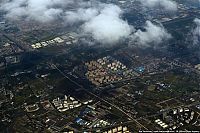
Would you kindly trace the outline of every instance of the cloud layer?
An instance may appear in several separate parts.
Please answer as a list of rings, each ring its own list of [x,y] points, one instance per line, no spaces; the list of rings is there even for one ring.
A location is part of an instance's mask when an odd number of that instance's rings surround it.
[[[171,0],[137,0],[141,2],[142,5],[143,3],[143,6],[150,8],[156,8],[157,7],[163,9],[167,11],[176,11],[178,6],[177,3]]]
[[[166,31],[162,25],[156,25],[149,21],[147,21],[144,27],[145,31],[138,30],[133,35],[132,33],[134,30],[133,26],[129,25],[128,22],[122,19],[123,11],[117,5],[111,4],[107,4],[99,2],[95,0],[86,0],[88,1],[80,0],[20,0],[3,0],[0,4],[0,9],[6,12],[6,17],[13,20],[20,19],[18,20],[24,19],[22,20],[32,21],[32,20],[43,23],[50,22],[57,20],[62,20],[67,24],[72,25],[77,24],[81,24],[80,28],[84,34],[91,35],[97,42],[105,44],[114,44],[118,43],[121,39],[125,39],[133,36],[135,42],[141,46],[147,46],[145,47],[151,46],[148,44],[154,44],[156,45],[162,42],[171,38],[171,35]],[[163,7],[165,10],[169,10],[173,11],[177,9],[176,3],[169,0],[140,0],[142,4],[148,7],[153,8],[159,6]]]
[[[96,1],[70,0],[15,0],[5,0],[2,2],[0,2],[0,9],[6,11],[6,18],[17,20],[23,19],[24,20],[32,21],[32,20],[45,23],[50,22],[57,20],[63,20],[67,24],[71,25],[79,23],[82,23],[82,29],[84,33],[89,33],[97,41],[103,43],[107,43],[111,44],[116,43],[123,38],[127,38],[131,34],[132,28],[128,23],[121,18],[122,13],[123,13],[121,9],[117,6],[112,4],[104,4]]]
[[[167,40],[172,38],[171,34],[169,34],[165,28],[160,24],[161,25],[156,25],[149,21],[146,21],[146,23],[144,27],[144,31],[138,30],[138,31],[134,33],[133,38],[137,44],[143,47],[149,47],[156,46],[161,43]]]
[[[66,7],[66,5],[74,3],[72,0],[66,1],[66,2],[63,0],[10,0],[4,0],[1,3],[0,9],[6,11],[6,17],[10,19],[20,19],[22,18],[28,20],[33,20],[43,22],[52,21],[59,17],[63,12],[64,12],[62,8],[65,4]]]

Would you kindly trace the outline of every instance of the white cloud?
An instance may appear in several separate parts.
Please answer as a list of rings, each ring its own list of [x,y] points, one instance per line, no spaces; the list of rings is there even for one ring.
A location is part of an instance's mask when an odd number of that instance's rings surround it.
[[[63,0],[4,0],[0,2],[0,9],[5,11],[7,12],[6,17],[10,19],[23,19],[21,18],[28,20],[33,20],[41,22],[47,22],[52,21],[56,19],[62,14],[63,14],[65,9],[63,8],[70,4],[74,4],[77,0],[68,0],[67,1]],[[81,2],[81,0],[78,0],[79,1]]]
[[[125,21],[122,19],[121,18],[122,11],[118,6],[110,4],[111,5],[105,5],[105,8],[102,9],[99,14],[91,19],[83,25],[83,28],[84,32],[92,34],[93,38],[99,42],[106,44],[112,44],[117,43],[120,39],[124,38],[128,38],[131,33],[133,28]]]
[[[171,0],[137,0],[141,2],[142,5],[143,3],[143,6],[150,8],[155,8],[156,7],[161,8],[167,11],[176,11],[178,6],[177,3]]]
[[[64,17],[67,23],[75,23],[83,21],[84,23],[84,21],[88,21],[89,20],[97,15],[98,15],[98,10],[95,8],[89,8],[85,9],[81,8],[76,11],[66,11]]]
[[[195,25],[196,23],[196,28],[192,31],[193,35],[193,44],[194,46],[199,45],[200,39],[200,19],[196,18],[194,20]]]
[[[149,47],[156,46],[161,43],[171,38],[172,38],[172,37],[160,23],[160,25],[156,25],[149,21],[146,21],[146,25],[144,26],[144,30],[146,31],[136,30],[138,31],[134,33],[133,38],[136,43],[142,47]]]
[[[191,31],[188,35],[188,39],[187,37],[186,39],[188,45],[187,46],[188,50],[195,55],[197,55],[200,59],[200,20],[199,18],[195,18],[193,22],[194,22],[194,26]]]

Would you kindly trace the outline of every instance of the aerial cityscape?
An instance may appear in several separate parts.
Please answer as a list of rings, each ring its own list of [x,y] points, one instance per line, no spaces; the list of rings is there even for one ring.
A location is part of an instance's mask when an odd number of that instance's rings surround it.
[[[0,133],[121,133],[154,132],[179,132],[200,133],[200,0],[0,0]]]

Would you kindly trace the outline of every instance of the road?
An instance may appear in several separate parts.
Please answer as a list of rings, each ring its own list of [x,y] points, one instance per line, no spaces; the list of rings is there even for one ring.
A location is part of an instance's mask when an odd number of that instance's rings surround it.
[[[15,40],[4,34],[3,35],[4,37],[15,44],[16,46],[17,44],[17,48],[18,47],[25,52],[29,50],[28,49],[24,47],[17,42]],[[27,46],[26,45],[26,47],[27,47]]]
[[[102,101],[111,106],[112,107],[113,107],[125,115],[141,127],[145,129],[146,130],[148,130],[148,128],[147,128],[136,120],[136,119],[131,116],[124,111],[122,109],[108,101],[89,91],[81,85],[75,81],[71,79],[64,73],[54,64],[52,63],[53,64],[49,64],[54,67],[58,70],[61,75],[62,75],[70,81],[85,91],[89,94],[93,96],[101,101]]]
[[[141,119],[154,117],[158,116],[164,113],[165,112],[171,111],[172,109],[176,109],[182,107],[186,107],[191,108],[189,107],[194,106],[200,104],[200,101],[196,101],[196,102],[186,105],[182,105],[174,107],[169,108],[171,107],[167,108],[166,108],[161,111],[156,113],[157,114],[146,116],[144,116],[136,120],[141,120]]]

